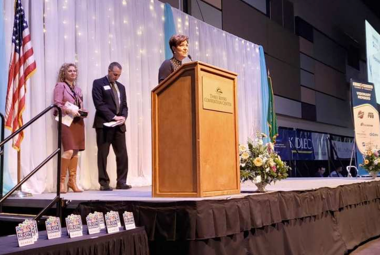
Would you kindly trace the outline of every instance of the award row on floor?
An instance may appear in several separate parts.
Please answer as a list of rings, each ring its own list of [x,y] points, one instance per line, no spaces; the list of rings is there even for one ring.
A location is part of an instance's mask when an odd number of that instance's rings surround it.
[[[109,211],[105,215],[101,212],[90,213],[86,218],[87,227],[89,235],[99,233],[101,229],[106,229],[108,234],[118,232],[122,227],[119,215],[119,213],[114,211]],[[33,244],[37,241],[39,237],[37,224],[35,220],[26,220],[15,227],[19,246],[20,247]],[[65,220],[68,237],[73,238],[83,236],[83,228],[81,216],[79,215],[70,214]],[[48,239],[60,238],[62,235],[62,231],[60,218],[51,216],[45,222]],[[123,214],[124,226],[126,231],[127,230],[136,228],[133,213],[125,211]]]

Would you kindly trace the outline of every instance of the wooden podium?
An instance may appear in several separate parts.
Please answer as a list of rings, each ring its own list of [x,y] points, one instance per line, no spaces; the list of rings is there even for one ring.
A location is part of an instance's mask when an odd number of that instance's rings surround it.
[[[192,62],[183,65],[152,90],[152,143],[153,165],[153,197],[201,197],[233,194],[240,193],[240,177],[238,147],[237,87],[237,74],[200,62]]]

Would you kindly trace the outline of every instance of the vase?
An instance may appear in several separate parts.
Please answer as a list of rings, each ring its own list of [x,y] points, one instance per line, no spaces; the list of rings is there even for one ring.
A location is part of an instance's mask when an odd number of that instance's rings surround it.
[[[378,172],[369,172],[370,176],[371,174],[372,179],[376,179],[376,178],[378,174]]]
[[[257,188],[257,192],[261,193],[265,193],[266,191],[266,189],[265,189],[268,183],[262,182],[258,182],[260,183],[255,183],[255,184]]]

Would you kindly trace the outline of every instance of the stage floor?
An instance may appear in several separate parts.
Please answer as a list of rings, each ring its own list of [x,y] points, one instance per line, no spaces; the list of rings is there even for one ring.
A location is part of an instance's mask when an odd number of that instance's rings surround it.
[[[247,196],[248,195],[260,195],[260,193],[256,193],[256,186],[251,182],[244,182],[241,186],[241,193],[235,195],[219,196],[200,198],[152,198],[151,186],[135,187],[129,190],[121,190],[105,191],[91,190],[80,193],[69,192],[60,196],[67,201],[68,208],[76,208],[79,203],[90,201],[129,201],[152,202],[165,202],[188,201],[215,200],[222,200],[235,199]],[[335,188],[342,185],[347,185],[373,181],[380,181],[380,177],[374,180],[370,177],[359,177],[357,178],[289,178],[267,186],[268,192],[287,191],[303,191],[314,190],[326,187],[331,188]],[[55,197],[56,193],[44,193],[42,194],[35,194],[31,197],[21,198],[17,198],[11,197],[5,202],[5,206],[42,207],[44,206]]]

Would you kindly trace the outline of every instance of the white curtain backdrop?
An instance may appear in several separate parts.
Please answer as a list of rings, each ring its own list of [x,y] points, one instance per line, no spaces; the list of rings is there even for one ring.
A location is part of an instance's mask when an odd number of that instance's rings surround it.
[[[161,2],[150,0],[22,0],[28,20],[37,64],[37,71],[28,84],[26,103],[26,109],[23,115],[25,123],[53,103],[53,92],[59,68],[65,62],[75,62],[78,66],[78,78],[77,85],[83,90],[85,107],[90,111],[86,122],[86,150],[80,153],[80,162],[78,172],[79,185],[86,190],[99,188],[96,158],[97,151],[95,131],[92,126],[95,111],[91,94],[93,80],[105,76],[110,62],[117,61],[124,67],[120,80],[126,87],[129,111],[126,134],[129,162],[128,184],[138,186],[151,185],[151,91],[157,84],[158,69],[164,58],[164,37],[163,24],[164,6]],[[260,129],[261,98],[259,53],[258,46],[202,22],[173,8],[177,31],[190,36],[190,53],[193,59],[209,63],[238,73],[239,122],[240,142],[245,142],[247,137]],[[52,114],[48,114],[26,130],[21,152],[21,163],[23,177],[27,174],[52,152],[57,146],[57,125]],[[49,163],[34,177],[23,186],[23,190],[35,193],[54,192],[56,188],[56,159]],[[5,38],[9,38],[5,54],[10,57],[11,41],[11,34],[13,26],[13,1],[9,0],[3,2],[4,14]],[[12,178],[16,183],[17,161],[16,153],[8,144],[6,157]],[[111,179],[111,187],[116,185],[116,164],[112,148],[108,160],[108,172]]]

